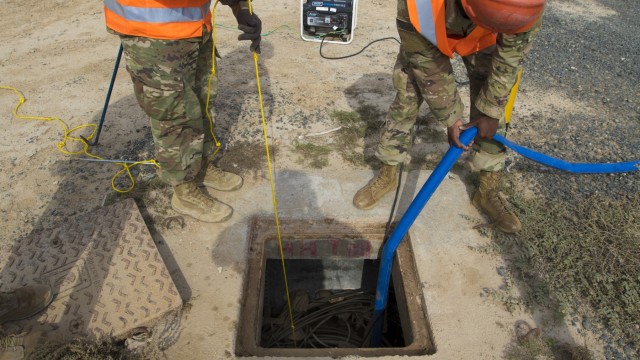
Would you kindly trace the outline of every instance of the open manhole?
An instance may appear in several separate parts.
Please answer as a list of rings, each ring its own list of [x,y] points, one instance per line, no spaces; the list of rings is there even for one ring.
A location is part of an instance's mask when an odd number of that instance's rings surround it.
[[[429,355],[436,351],[409,237],[405,238],[397,250],[394,261],[384,328],[382,347],[370,348],[369,342],[379,263],[378,256],[384,235],[385,223],[347,223],[334,220],[285,220],[280,222],[284,259],[294,323],[292,330],[276,229],[273,219],[256,218],[250,223],[248,268],[245,280],[236,346],[236,356],[272,356],[291,357],[342,356]]]

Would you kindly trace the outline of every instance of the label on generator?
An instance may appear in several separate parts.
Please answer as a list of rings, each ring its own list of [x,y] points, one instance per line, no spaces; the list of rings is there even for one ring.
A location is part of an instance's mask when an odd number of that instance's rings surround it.
[[[311,2],[311,6],[319,7],[332,7],[351,8],[352,6],[352,1],[350,0],[342,1],[338,0],[336,1],[313,1]]]

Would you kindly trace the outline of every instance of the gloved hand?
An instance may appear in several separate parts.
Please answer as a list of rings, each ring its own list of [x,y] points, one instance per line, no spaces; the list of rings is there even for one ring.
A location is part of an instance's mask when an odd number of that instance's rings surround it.
[[[248,3],[245,1],[240,1],[237,6],[232,6],[233,11],[238,23],[238,29],[244,33],[238,36],[238,40],[251,40],[250,50],[260,54],[261,28],[261,21],[256,14],[249,11]]]

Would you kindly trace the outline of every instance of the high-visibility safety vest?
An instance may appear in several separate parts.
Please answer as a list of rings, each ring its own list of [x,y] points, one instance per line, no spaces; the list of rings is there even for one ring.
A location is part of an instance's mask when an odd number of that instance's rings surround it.
[[[453,59],[454,52],[464,57],[495,44],[497,34],[478,26],[473,30],[464,38],[456,38],[448,37],[447,33],[445,15],[445,0],[406,0],[409,14],[409,19],[414,28],[424,37],[433,44],[443,53]]]
[[[210,31],[211,23],[210,0],[104,0],[105,19],[107,27],[122,34],[169,40],[192,38],[202,36],[203,25]]]

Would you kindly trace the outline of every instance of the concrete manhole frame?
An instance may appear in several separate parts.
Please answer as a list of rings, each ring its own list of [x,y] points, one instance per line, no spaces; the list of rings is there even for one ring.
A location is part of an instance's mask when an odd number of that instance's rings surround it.
[[[244,282],[239,325],[236,341],[235,355],[261,357],[275,356],[299,358],[325,356],[338,357],[354,355],[367,357],[392,355],[409,356],[427,355],[436,353],[436,348],[428,318],[426,306],[408,234],[397,250],[392,271],[392,278],[399,309],[399,315],[406,344],[404,347],[374,348],[342,348],[320,349],[267,348],[260,346],[262,320],[265,272],[267,259],[280,258],[274,218],[256,217],[250,221],[248,238],[249,242],[248,264]],[[329,219],[312,220],[280,219],[280,226],[285,258],[310,258],[329,255],[334,258],[377,258],[384,236],[385,224],[378,222],[354,221],[346,222]],[[317,249],[324,246],[326,252]],[[339,246],[335,245],[338,240]]]

